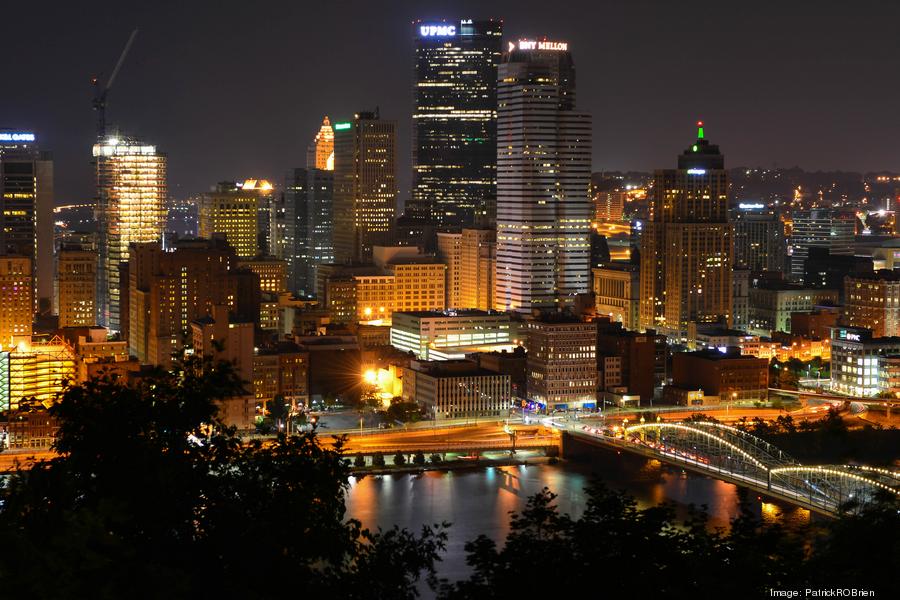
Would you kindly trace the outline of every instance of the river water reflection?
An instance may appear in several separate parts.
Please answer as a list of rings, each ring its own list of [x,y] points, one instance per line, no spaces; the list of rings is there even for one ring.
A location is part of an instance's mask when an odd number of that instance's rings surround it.
[[[400,526],[417,532],[423,524],[450,522],[448,548],[439,567],[440,575],[453,580],[465,577],[469,571],[465,563],[464,544],[484,533],[501,544],[509,530],[509,512],[521,510],[528,498],[546,486],[558,495],[557,503],[561,512],[579,516],[585,507],[584,489],[595,474],[611,488],[624,490],[634,497],[641,508],[667,501],[673,502],[681,516],[686,516],[690,504],[707,506],[712,525],[724,526],[739,513],[739,492],[736,486],[710,478],[686,473],[653,460],[610,454],[591,464],[563,462],[556,464],[540,464],[376,476],[367,476],[359,480],[352,478],[347,500],[348,516],[358,519],[368,528]],[[809,522],[809,512],[799,508],[761,503],[751,496],[755,510],[766,520]]]

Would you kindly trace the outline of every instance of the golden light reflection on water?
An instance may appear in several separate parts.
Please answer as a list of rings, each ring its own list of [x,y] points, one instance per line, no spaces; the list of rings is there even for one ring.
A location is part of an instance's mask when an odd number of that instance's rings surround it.
[[[778,504],[770,502],[760,501],[762,522],[769,524],[781,523],[781,524],[798,526],[810,524],[811,514],[809,510],[800,507],[784,504]]]
[[[498,532],[504,539],[509,532],[510,513],[521,509],[523,490],[521,477],[522,471],[527,469],[525,465],[500,467],[496,469],[500,483],[496,497],[494,515],[500,527]]]
[[[518,465],[444,472],[428,471],[421,474],[401,474],[365,477],[362,481],[351,478],[347,499],[347,518],[358,518],[365,527],[389,527],[394,524],[417,530],[424,524],[448,521],[454,523],[450,529],[453,569],[464,569],[462,545],[483,533],[500,542],[509,534],[510,513],[523,510],[529,497],[546,487],[559,495],[556,502],[562,512],[578,517],[587,504],[584,489],[596,474],[608,488],[625,491],[636,499],[639,509],[666,503],[673,503],[679,521],[689,515],[688,505],[706,506],[710,527],[725,527],[740,514],[741,497],[745,496],[753,512],[765,522],[804,525],[810,522],[809,511],[772,501],[753,493],[742,494],[737,486],[715,479],[682,471],[654,460],[630,461],[612,455],[611,460],[592,465],[565,463],[557,465]]]

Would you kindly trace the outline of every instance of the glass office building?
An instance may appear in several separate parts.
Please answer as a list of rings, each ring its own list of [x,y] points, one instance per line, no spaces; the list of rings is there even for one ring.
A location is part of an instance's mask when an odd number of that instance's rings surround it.
[[[493,20],[477,21],[464,19],[438,22],[420,21],[414,22],[415,55],[413,130],[413,161],[414,177],[411,202],[406,212],[411,217],[433,227],[452,227],[492,223],[495,213],[496,163],[497,71],[501,56],[502,22]]]

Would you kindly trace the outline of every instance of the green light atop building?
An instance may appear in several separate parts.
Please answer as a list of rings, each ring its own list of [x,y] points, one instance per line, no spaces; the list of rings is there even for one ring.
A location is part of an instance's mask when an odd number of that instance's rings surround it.
[[[343,122],[339,123],[335,123],[333,127],[334,130],[338,131],[350,129],[352,124],[349,122]]]
[[[697,122],[698,132],[698,139],[704,139],[704,129],[702,120]]]
[[[698,147],[696,144],[692,146],[692,151],[697,153]]]

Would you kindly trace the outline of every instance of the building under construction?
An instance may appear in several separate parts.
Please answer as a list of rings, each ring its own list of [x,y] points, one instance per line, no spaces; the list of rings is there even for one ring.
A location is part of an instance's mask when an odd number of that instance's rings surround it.
[[[160,241],[164,230],[167,192],[167,157],[158,152],[156,147],[132,138],[109,135],[93,146],[93,154],[96,166],[98,197],[97,210],[99,253],[97,302],[98,306],[98,323],[115,332],[121,331],[120,304],[123,291],[120,270],[120,263],[128,260],[128,244]]]

